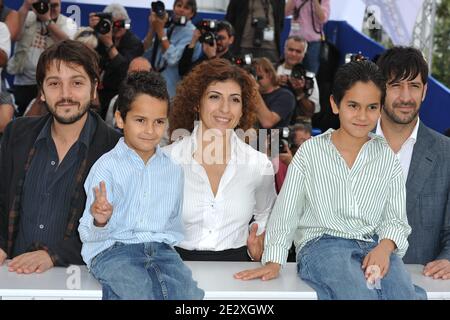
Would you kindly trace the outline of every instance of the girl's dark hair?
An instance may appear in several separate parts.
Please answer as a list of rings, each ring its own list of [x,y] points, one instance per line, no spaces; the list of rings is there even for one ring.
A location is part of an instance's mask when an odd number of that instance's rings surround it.
[[[256,119],[255,110],[257,103],[257,95],[255,81],[247,71],[240,67],[233,64],[227,60],[218,58],[205,61],[198,65],[188,74],[183,79],[177,86],[176,94],[173,103],[173,108],[170,113],[169,126],[170,135],[175,130],[181,128],[186,129],[192,133],[194,126],[194,122],[199,111],[199,106],[204,93],[210,84],[230,80],[234,81],[240,86],[242,94],[242,116],[237,127],[246,130],[252,127]]]
[[[127,113],[130,111],[132,102],[140,95],[145,94],[163,101],[169,101],[169,97],[165,80],[159,73],[152,71],[137,71],[129,74],[121,84],[116,104],[118,110],[123,120],[125,120]]]
[[[428,72],[428,65],[421,51],[412,47],[406,47],[399,46],[388,49],[377,58],[377,64],[380,69],[387,80],[389,84],[403,80],[414,80],[419,74],[423,84],[427,84]]]
[[[336,104],[339,105],[345,94],[356,82],[365,82],[363,83],[373,82],[377,88],[381,91],[381,105],[384,104],[386,93],[386,82],[385,78],[376,64],[367,60],[362,61],[354,61],[343,65],[339,67],[335,75],[331,93]]]
[[[36,70],[36,79],[39,89],[42,90],[43,84],[46,74],[53,62],[56,62],[58,70],[60,67],[61,62],[78,66],[82,66],[85,71],[88,75],[93,89],[95,84],[99,82],[99,56],[95,51],[79,41],[71,40],[65,40],[56,43],[49,47],[40,55]]]

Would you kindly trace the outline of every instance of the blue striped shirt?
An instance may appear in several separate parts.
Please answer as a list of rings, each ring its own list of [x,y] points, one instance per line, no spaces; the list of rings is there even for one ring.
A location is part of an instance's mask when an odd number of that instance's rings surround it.
[[[136,152],[128,147],[122,137],[115,147],[109,152],[103,155],[93,166],[85,182],[85,188],[87,196],[86,206],[78,230],[83,243],[82,256],[88,266],[94,257],[117,242],[130,243],[163,242],[173,246],[182,240],[184,233],[181,216],[183,195],[184,177],[182,168],[173,161],[157,147],[155,154],[145,164]],[[105,181],[108,201],[113,205],[113,214],[105,227],[97,227],[93,225],[94,219],[90,212],[90,208],[95,199],[93,188],[99,185],[100,181]]]

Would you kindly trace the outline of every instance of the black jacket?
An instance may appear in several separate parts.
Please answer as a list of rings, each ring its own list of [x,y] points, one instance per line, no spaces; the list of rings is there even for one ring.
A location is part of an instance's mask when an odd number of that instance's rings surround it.
[[[12,239],[13,244],[16,239],[20,216],[11,216],[10,212],[13,207],[13,202],[20,188],[19,181],[23,180],[23,174],[30,151],[33,147],[36,139],[51,114],[40,117],[23,117],[9,123],[4,132],[0,152],[0,248],[10,255],[12,250],[8,250],[8,239]],[[82,215],[85,207],[86,197],[83,186],[89,170],[98,158],[113,148],[120,137],[119,133],[108,127],[96,113],[92,112],[97,120],[97,127],[93,138],[88,149],[86,169],[79,183],[82,191],[77,197],[78,201],[71,206],[73,211],[72,224],[68,221],[67,231],[70,230],[70,235],[67,239],[63,240],[54,248],[52,254],[58,257],[54,265],[84,264],[81,255],[81,243],[78,232],[78,222]]]
[[[233,47],[236,55],[240,48],[241,40],[247,18],[249,14],[249,4],[250,0],[230,0],[225,18],[225,20],[229,21],[233,26],[235,30],[235,39]],[[281,34],[283,30],[284,25],[285,11],[285,0],[270,0],[273,9],[275,34],[275,40],[277,47],[279,56],[281,54],[280,45]]]
[[[117,47],[119,54],[111,60],[109,58],[104,45],[100,42],[96,50],[99,54],[101,58],[100,61],[100,65],[104,73],[101,85],[99,89],[99,96],[102,109],[101,115],[104,117],[110,101],[118,92],[119,85],[125,78],[127,74],[127,70],[130,62],[135,58],[144,54],[143,46],[141,42],[131,31],[127,30]]]

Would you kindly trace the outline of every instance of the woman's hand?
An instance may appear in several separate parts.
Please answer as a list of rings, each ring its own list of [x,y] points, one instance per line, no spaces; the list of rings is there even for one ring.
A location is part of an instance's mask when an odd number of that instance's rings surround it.
[[[255,224],[252,224],[249,236],[247,240],[247,248],[249,253],[251,257],[254,261],[260,261],[261,259],[264,248],[264,244],[265,232],[261,233],[258,237],[257,233],[258,227],[257,223],[253,223]]]

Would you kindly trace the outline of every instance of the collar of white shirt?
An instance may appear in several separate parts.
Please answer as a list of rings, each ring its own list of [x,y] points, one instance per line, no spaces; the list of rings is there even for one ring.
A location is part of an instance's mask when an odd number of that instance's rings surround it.
[[[192,162],[194,158],[194,154],[197,149],[197,134],[204,134],[198,131],[202,130],[200,124],[200,123],[195,125],[194,129],[189,137],[183,139],[188,143],[190,152],[185,152],[183,155],[183,159],[187,163]],[[237,158],[237,154],[239,147],[242,142],[234,131],[229,129],[227,134],[230,134],[231,155],[230,162],[235,162]],[[213,138],[211,134],[211,143],[216,145],[210,150],[212,151],[216,149],[221,149],[222,140]],[[206,150],[203,150],[204,153]]]
[[[414,143],[416,142],[417,138],[418,129],[420,121],[420,117],[419,119],[418,117],[417,122],[411,134],[407,140],[406,138],[406,140],[402,146],[403,149],[403,145],[405,145],[408,141],[412,141]],[[382,118],[378,119],[376,130],[376,134],[385,138],[384,134],[381,127],[381,119]]]

